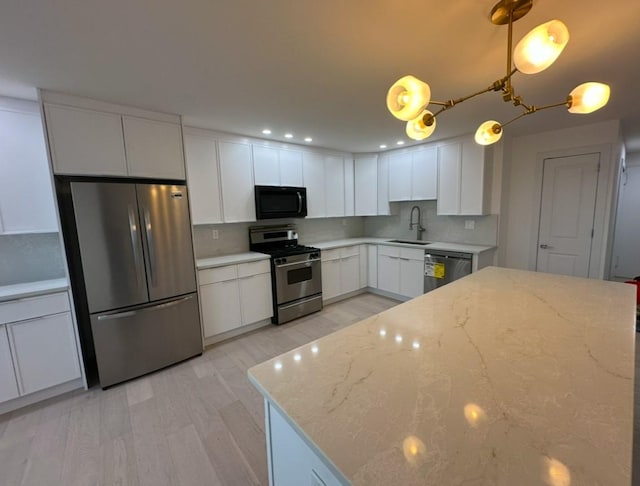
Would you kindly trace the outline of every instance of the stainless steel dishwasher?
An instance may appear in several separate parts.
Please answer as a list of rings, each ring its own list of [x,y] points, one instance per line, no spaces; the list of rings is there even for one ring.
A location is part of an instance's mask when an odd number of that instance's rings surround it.
[[[461,252],[433,250],[425,250],[424,278],[424,293],[428,292],[467,275],[471,273],[472,269],[472,254]]]

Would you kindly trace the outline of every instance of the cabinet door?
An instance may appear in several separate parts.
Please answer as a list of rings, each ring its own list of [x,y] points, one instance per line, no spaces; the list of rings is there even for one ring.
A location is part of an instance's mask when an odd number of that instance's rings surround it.
[[[54,386],[77,378],[81,376],[71,313],[66,312],[36,319],[9,324],[7,328],[15,362],[16,373],[21,394],[26,394]]]
[[[424,262],[405,258],[400,258],[400,294],[409,297],[413,298],[423,294],[424,284]]]
[[[279,156],[280,184],[284,186],[300,187],[304,187],[303,178],[303,173],[302,154],[303,153],[289,150],[279,150]]]
[[[355,216],[366,216],[377,215],[378,191],[378,165],[377,156],[373,156],[359,157],[355,159]]]
[[[344,216],[355,216],[355,198],[354,163],[353,159],[344,159],[344,183],[345,203]]]
[[[399,154],[392,154],[389,158],[389,201],[402,201],[411,200],[411,194],[412,184],[411,180],[412,174],[412,157],[410,153],[403,153]]]
[[[391,215],[391,208],[389,202],[389,158],[385,155],[381,155],[378,161],[378,184],[377,215]]]
[[[122,121],[120,115],[55,105],[45,104],[45,116],[53,162],[54,172],[59,174],[86,175],[127,176],[127,165],[125,155]]]
[[[3,324],[0,328],[0,402],[6,401],[18,397],[18,390],[15,372],[11,356],[6,328]]]
[[[359,248],[360,269],[359,273],[360,283],[359,288],[365,288],[368,284],[368,245],[360,245]]]
[[[243,325],[254,323],[269,318],[273,316],[273,308],[271,278],[271,273],[265,273],[239,279],[241,313]]]
[[[190,195],[190,203],[193,225],[223,223],[222,214],[219,173],[219,166],[216,143],[214,139],[198,135],[185,133],[185,145],[187,172],[187,177]]]
[[[202,316],[205,338],[210,337],[240,327],[242,324],[238,280],[234,279],[200,286],[200,294],[202,310]]]
[[[341,294],[341,284],[340,259],[333,260],[322,261],[321,265],[322,273],[322,282],[323,300],[328,300]]]
[[[437,211],[437,215],[455,215],[459,213],[460,205],[460,178],[461,156],[461,144],[455,143],[438,147],[438,188]]]
[[[304,185],[307,189],[308,214],[308,218],[321,217],[326,217],[325,194],[325,181],[324,158],[322,155],[311,153],[303,153],[303,162]]]
[[[487,208],[485,204],[485,151],[490,150],[483,146],[478,145],[472,140],[468,141],[464,140],[462,148],[460,184],[460,215],[483,215],[487,213]]]
[[[437,198],[437,147],[430,147],[432,148],[422,149],[416,152],[412,156],[412,200],[433,200]]]
[[[181,125],[134,117],[124,116],[123,121],[128,175],[134,177],[185,180],[185,174]]]
[[[377,245],[367,245],[368,261],[368,280],[367,285],[372,288],[378,288],[378,267],[377,269],[378,258]]]
[[[377,276],[378,283],[377,288],[393,293],[400,294],[400,275],[399,258],[387,255],[378,254],[378,278]]]
[[[354,255],[340,260],[340,267],[341,279],[340,293],[344,294],[358,290],[360,287],[360,255]]]
[[[325,156],[325,193],[326,217],[334,217],[345,216],[345,189],[344,166],[344,162],[343,158],[334,156]]]
[[[0,232],[58,232],[58,226],[44,137],[40,115],[37,109],[37,104],[33,103],[32,111],[18,111],[4,110],[0,105]]]
[[[276,186],[281,185],[279,173],[279,157],[278,150],[273,148],[253,145],[253,162],[255,185],[259,185]]]
[[[219,142],[221,183],[223,206],[224,222],[231,222],[256,221],[251,149],[251,145],[231,142]]]

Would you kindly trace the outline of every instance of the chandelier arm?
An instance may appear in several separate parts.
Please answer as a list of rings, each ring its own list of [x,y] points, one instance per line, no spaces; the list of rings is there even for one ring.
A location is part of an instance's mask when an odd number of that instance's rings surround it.
[[[563,102],[553,104],[545,105],[538,107],[533,105],[529,106],[522,104],[523,107],[526,107],[526,110],[522,113],[509,121],[501,125],[502,128],[514,122],[523,117],[543,110],[564,106],[569,106],[568,100]]]
[[[511,77],[516,70],[512,71],[512,43],[513,21],[513,9],[509,9],[508,34],[507,60],[506,69],[506,89],[509,94],[512,90]]]

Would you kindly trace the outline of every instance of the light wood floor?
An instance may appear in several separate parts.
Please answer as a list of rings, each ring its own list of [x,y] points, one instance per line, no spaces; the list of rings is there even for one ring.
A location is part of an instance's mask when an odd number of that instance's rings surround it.
[[[270,326],[210,348],[200,357],[105,391],[99,389],[71,393],[0,417],[0,485],[147,485],[152,486],[175,485],[185,486],[218,485],[244,486],[268,484],[262,397],[247,380],[247,369],[256,364],[394,306],[398,302],[370,294],[364,294],[326,307],[321,312],[281,326]]]
[[[394,306],[398,303],[369,293],[326,307],[322,312],[282,326],[271,326],[208,349],[201,357],[105,391],[99,389],[72,393],[0,417],[0,485],[153,485],[229,485],[234,486],[267,485],[267,478],[262,399],[245,377],[248,367]],[[640,475],[640,358],[636,357],[636,407],[634,432],[634,478]],[[640,347],[640,338],[636,337],[636,345]]]

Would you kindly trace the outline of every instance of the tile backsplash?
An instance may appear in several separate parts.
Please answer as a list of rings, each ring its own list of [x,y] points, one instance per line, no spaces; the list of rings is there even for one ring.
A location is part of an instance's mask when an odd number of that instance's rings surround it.
[[[39,233],[31,234],[0,235],[0,286],[28,282],[60,278],[65,277],[62,249],[58,233]]]

